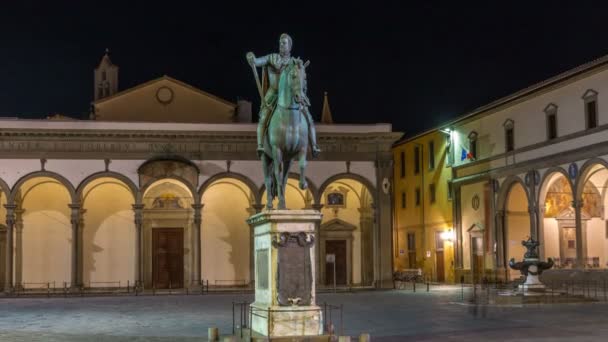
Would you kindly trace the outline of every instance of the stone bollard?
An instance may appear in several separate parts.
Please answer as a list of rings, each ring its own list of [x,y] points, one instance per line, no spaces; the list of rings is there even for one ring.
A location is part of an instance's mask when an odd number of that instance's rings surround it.
[[[211,341],[218,341],[219,339],[219,331],[217,327],[212,327],[208,328],[208,340]]]
[[[351,342],[351,337],[349,336],[339,336],[338,341],[339,342]]]
[[[359,336],[359,342],[370,342],[371,340],[370,334],[366,333],[364,333]]]

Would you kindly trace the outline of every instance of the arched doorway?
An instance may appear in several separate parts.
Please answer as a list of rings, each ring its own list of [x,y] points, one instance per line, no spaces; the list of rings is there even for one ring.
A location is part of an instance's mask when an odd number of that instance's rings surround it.
[[[373,221],[373,196],[369,188],[358,179],[346,177],[334,179],[322,186],[320,200],[323,216],[319,233],[320,265],[319,275],[321,284],[328,285],[333,285],[334,274],[338,285],[373,285]]]
[[[209,281],[209,285],[218,287],[247,286],[251,281],[251,265],[252,236],[250,227],[245,220],[256,212],[255,190],[250,185],[239,179],[230,177],[224,177],[215,180],[205,186],[201,199],[203,205],[202,214],[201,248],[202,256],[201,270],[202,278]]]
[[[554,268],[573,268],[576,264],[577,253],[576,242],[576,228],[574,212],[572,205],[573,197],[571,184],[564,171],[560,170],[558,171],[551,171],[545,176],[545,180],[541,185],[539,197],[540,209],[539,231],[541,244],[540,248],[542,259],[551,258],[554,260],[555,264]]]
[[[602,160],[591,160],[582,167],[576,190],[576,196],[574,196],[574,201],[580,203],[581,226],[577,236],[582,241],[576,245],[581,248],[577,255],[583,259],[579,261],[578,265],[588,269],[604,269],[608,267],[608,229],[606,223],[607,196],[606,191],[608,187],[608,163]]]
[[[43,287],[47,283],[52,287],[70,286],[72,278],[72,264],[73,236],[71,220],[71,211],[68,205],[73,203],[73,187],[63,179],[41,174],[40,176],[35,175],[27,176],[16,184],[12,197],[17,207],[15,211],[14,242],[14,282],[16,287]]]
[[[116,178],[105,176],[88,181],[79,191],[83,210],[81,225],[82,247],[80,252],[82,256],[82,282],[85,287],[109,287],[126,286],[127,282],[133,284],[136,278],[136,232],[133,207],[135,200],[135,195],[132,188],[124,182]]]
[[[189,285],[193,282],[197,282],[193,266],[197,264],[195,260],[197,244],[194,223],[194,208],[196,194],[193,187],[181,180],[170,178],[163,178],[153,182],[143,190],[142,202],[143,206],[143,255],[144,283],[145,287],[162,288],[180,288]]]
[[[528,210],[529,206],[528,194],[521,182],[513,182],[510,186],[507,196],[505,206],[505,244],[506,246],[505,251],[506,261],[504,265],[508,265],[508,261],[513,258],[519,260],[524,257],[525,249],[520,242],[527,239],[531,233],[530,215]],[[507,267],[508,280],[518,279],[521,275],[519,271],[511,269]]]

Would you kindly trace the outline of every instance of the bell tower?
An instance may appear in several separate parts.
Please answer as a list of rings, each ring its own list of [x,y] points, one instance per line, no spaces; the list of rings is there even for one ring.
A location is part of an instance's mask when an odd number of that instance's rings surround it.
[[[118,90],[118,67],[111,62],[109,55],[109,49],[105,49],[105,53],[96,69],[94,71],[94,101],[116,94]]]

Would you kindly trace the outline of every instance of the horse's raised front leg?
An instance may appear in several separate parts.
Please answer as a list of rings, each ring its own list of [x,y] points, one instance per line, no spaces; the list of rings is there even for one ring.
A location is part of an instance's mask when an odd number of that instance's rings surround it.
[[[272,150],[273,157],[273,161],[274,177],[276,188],[276,192],[278,199],[278,204],[277,209],[286,209],[285,200],[285,194],[283,180],[283,166],[282,151],[274,146]]]
[[[298,165],[299,163],[300,174],[299,185],[300,189],[305,190],[309,187],[308,186],[305,175],[305,169],[307,165],[306,154],[306,150],[303,151],[305,152],[300,152],[299,154],[299,158]]]
[[[269,158],[266,154],[263,154],[261,158],[262,159],[264,179],[266,189],[267,199],[266,208],[270,210],[273,209],[273,198],[272,183],[273,172],[271,169],[272,164]]]

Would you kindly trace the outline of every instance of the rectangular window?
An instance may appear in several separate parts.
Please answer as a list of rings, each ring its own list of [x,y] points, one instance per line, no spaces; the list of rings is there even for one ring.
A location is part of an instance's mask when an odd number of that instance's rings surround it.
[[[473,160],[476,160],[477,158],[477,139],[471,139],[469,142],[469,151],[471,154]]]
[[[557,138],[557,119],[556,114],[551,114],[547,115],[547,136],[549,140],[551,140]]]
[[[413,269],[417,268],[416,261],[416,250],[415,233],[408,233],[407,238],[408,253],[409,265],[409,269]]]
[[[401,151],[400,156],[400,174],[401,178],[404,178],[405,176],[405,152],[403,151]]]
[[[416,206],[419,206],[420,205],[420,201],[421,197],[420,188],[416,188],[415,193],[415,202]]]
[[[430,199],[430,203],[435,203],[436,199],[436,193],[435,184],[431,184],[429,185]]]
[[[428,144],[429,156],[429,169],[431,169],[431,170],[435,168],[435,156],[434,141],[430,141]]]
[[[415,165],[414,166],[415,170],[414,170],[416,175],[417,174],[420,172],[420,150],[418,146],[417,145],[414,149],[414,155],[415,159],[414,161]]]
[[[406,208],[406,193],[404,192],[402,192],[401,197],[401,208],[404,209]]]
[[[447,183],[447,197],[448,201],[451,201],[452,199],[452,183],[453,182],[449,181]]]
[[[507,128],[505,129],[506,143],[506,151],[509,152],[514,150],[514,131],[512,127],[511,128]]]
[[[597,103],[594,99],[590,101],[586,102],[587,125],[587,129],[591,129],[597,127],[598,124],[597,119]]]

